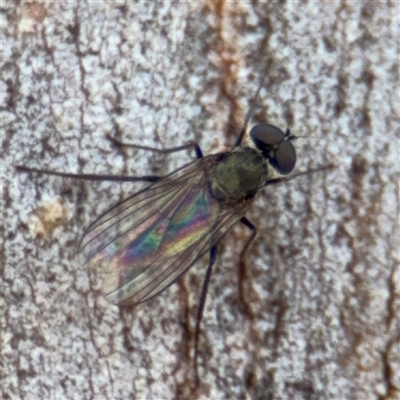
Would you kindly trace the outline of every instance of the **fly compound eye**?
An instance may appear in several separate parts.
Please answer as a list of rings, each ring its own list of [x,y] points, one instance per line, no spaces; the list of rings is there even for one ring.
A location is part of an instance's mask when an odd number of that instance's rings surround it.
[[[266,146],[270,146],[279,144],[285,140],[285,135],[283,131],[277,127],[269,124],[258,124],[253,127],[250,132],[250,136],[258,148],[261,150]]]
[[[260,124],[253,127],[250,132],[250,136],[258,149],[262,152],[263,156],[269,160],[271,164],[280,174],[285,175],[290,173],[294,169],[296,162],[296,151],[291,141],[296,137],[291,135],[289,130],[285,133],[277,127],[269,124]]]
[[[271,163],[280,174],[285,175],[290,173],[294,169],[296,162],[296,153],[295,148],[290,140],[285,140],[279,144],[274,154],[274,156],[271,160]]]

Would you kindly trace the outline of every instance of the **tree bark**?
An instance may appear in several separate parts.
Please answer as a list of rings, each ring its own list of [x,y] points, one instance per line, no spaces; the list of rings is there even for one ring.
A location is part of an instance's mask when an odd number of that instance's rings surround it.
[[[400,378],[399,329],[399,207],[398,203],[399,151],[399,81],[398,70],[399,7],[398,3],[338,2],[300,4],[293,2],[202,2],[184,3],[150,2],[55,2],[31,3],[7,1],[4,7],[2,77],[3,160],[2,165],[3,203],[2,364],[2,399],[399,399]],[[257,228],[257,234],[240,268],[239,254],[251,232],[238,225],[220,242],[203,317],[199,349],[199,383],[196,387],[193,372],[193,348],[197,306],[208,257],[204,257],[177,283],[157,297],[134,308],[120,308],[106,302],[76,258],[76,247],[85,227],[106,209],[141,188],[140,184],[75,180],[40,174],[15,173],[15,165],[80,174],[163,175],[190,161],[195,153],[181,152],[165,156],[134,149],[114,147],[106,135],[139,145],[169,148],[195,140],[206,154],[229,150],[238,134],[262,76],[266,76],[251,123],[270,123],[302,137],[295,141],[298,159],[295,172],[318,170],[261,190],[246,216]]]

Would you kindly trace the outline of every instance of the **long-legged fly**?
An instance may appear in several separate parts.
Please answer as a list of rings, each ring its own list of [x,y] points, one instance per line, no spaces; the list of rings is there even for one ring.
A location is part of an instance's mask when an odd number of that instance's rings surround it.
[[[242,143],[252,111],[262,85],[260,85],[232,151],[204,156],[199,146],[195,142],[171,149],[159,150],[141,146],[130,145],[136,148],[168,153],[194,148],[198,159],[165,176],[126,177],[103,175],[78,175],[18,166],[18,171],[42,173],[64,177],[92,180],[145,181],[152,182],[147,187],[111,207],[89,225],[79,242],[79,248],[84,264],[102,278],[102,289],[107,300],[116,305],[137,305],[159,294],[177,280],[205,254],[209,252],[210,256],[201,293],[197,316],[194,353],[195,375],[198,380],[197,363],[200,326],[212,269],[215,262],[219,240],[239,221],[252,231],[240,255],[241,260],[256,234],[256,228],[244,215],[247,208],[261,188],[280,182],[286,178],[274,178],[270,168],[275,169],[281,176],[293,172],[296,162],[296,153],[293,143],[295,138],[287,128],[286,132],[270,124],[257,124],[250,131],[250,136],[255,146],[251,147]],[[114,144],[123,145],[114,139]]]

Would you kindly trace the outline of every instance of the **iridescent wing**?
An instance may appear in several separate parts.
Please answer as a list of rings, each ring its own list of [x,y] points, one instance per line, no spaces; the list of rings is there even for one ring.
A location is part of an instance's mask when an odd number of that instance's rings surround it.
[[[80,251],[83,257],[83,263],[88,265],[103,281],[102,288],[108,301],[115,304],[138,304],[158,294],[169,286],[180,276],[233,226],[243,214],[247,201],[229,207],[222,205],[214,198],[209,189],[209,183],[218,155],[208,155],[176,171],[123,201],[107,211],[91,224],[83,236],[80,245]]]

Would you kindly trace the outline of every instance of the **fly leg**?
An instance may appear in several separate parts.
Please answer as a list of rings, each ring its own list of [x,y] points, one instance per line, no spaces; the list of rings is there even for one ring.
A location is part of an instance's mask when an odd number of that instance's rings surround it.
[[[264,85],[267,75],[267,69],[264,74],[262,76],[259,84],[255,94],[252,100],[251,100],[249,109],[245,117],[245,119],[243,125],[235,142],[234,147],[235,148],[241,145],[242,142],[247,129],[248,124],[253,115],[254,114],[258,98],[261,90]]]
[[[197,312],[196,326],[195,331],[194,356],[194,364],[195,382],[196,388],[199,384],[198,365],[198,352],[200,331],[200,327],[207,295],[210,278],[212,273],[212,269],[216,259],[217,251],[217,246],[213,246],[210,250],[210,258],[203,284]]]
[[[142,176],[138,177],[134,176],[125,176],[102,174],[77,174],[58,172],[56,171],[32,168],[20,165],[16,165],[15,168],[18,172],[39,173],[67,178],[79,179],[93,181],[103,181],[126,182],[155,182],[162,178],[162,176],[150,175]],[[184,145],[173,148],[164,149],[160,149],[144,146],[139,146],[131,144],[127,144],[120,142],[114,138],[108,137],[109,140],[115,145],[120,147],[125,146],[166,154],[180,151],[192,148],[194,148],[197,158],[202,158],[203,154],[198,144],[194,142],[190,142]]]
[[[127,176],[95,174],[80,174],[66,173],[49,170],[40,169],[27,167],[26,166],[16,165],[15,168],[18,172],[36,173],[62,177],[66,178],[79,179],[93,181],[103,181],[126,182],[155,182],[162,178],[161,176],[155,176],[151,175],[138,177],[131,176]]]
[[[317,169],[310,169],[306,171],[295,173],[288,177],[282,177],[274,178],[270,179],[265,182],[264,186],[268,186],[285,182],[288,182],[292,180],[301,176],[308,175],[312,173],[319,172],[329,171],[335,169],[336,165],[332,163],[330,163],[325,166],[316,168]]]
[[[245,217],[240,218],[240,222],[246,226],[251,232],[250,236],[247,240],[239,256],[239,276],[238,280],[239,290],[239,299],[243,307],[243,311],[250,316],[252,316],[252,313],[250,309],[245,300],[245,294],[244,283],[246,280],[246,270],[245,266],[244,261],[245,254],[249,247],[251,243],[254,239],[257,234],[257,228]]]
[[[150,151],[162,154],[167,154],[176,152],[192,148],[195,150],[196,156],[198,158],[202,158],[203,154],[199,146],[195,141],[191,141],[186,144],[172,148],[160,149],[151,147],[132,144],[120,142],[120,141],[114,138],[107,134],[107,139],[111,141],[115,146],[120,147],[131,147],[137,149],[143,150]]]

